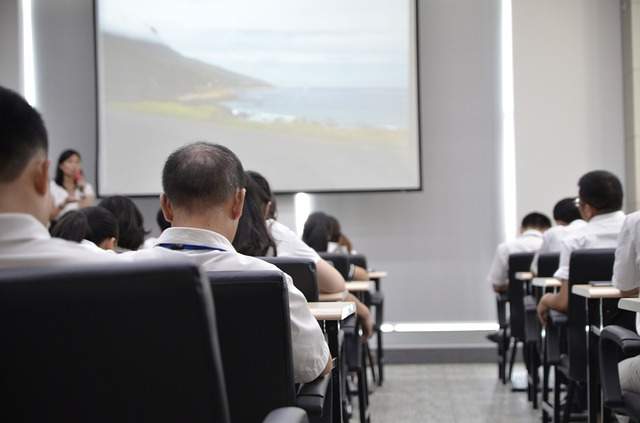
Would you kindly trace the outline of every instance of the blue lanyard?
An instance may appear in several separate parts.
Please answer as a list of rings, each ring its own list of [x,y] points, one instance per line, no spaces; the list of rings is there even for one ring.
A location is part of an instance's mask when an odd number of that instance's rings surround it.
[[[218,251],[225,252],[226,250],[219,248],[200,245],[188,244],[166,243],[156,244],[160,247],[178,251],[182,250],[185,251]]]

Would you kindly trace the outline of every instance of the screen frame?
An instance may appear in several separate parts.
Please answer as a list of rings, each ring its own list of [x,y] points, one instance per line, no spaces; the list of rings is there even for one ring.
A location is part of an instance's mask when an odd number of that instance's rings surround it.
[[[419,0],[408,0],[413,4],[409,6],[414,14],[414,24],[415,62],[416,114],[416,127],[418,163],[418,187],[390,188],[358,189],[314,190],[273,190],[274,195],[292,195],[302,192],[310,194],[363,194],[372,193],[423,192],[423,179],[422,134],[420,69],[421,71],[420,50]],[[101,97],[101,75],[100,71],[101,57],[101,51],[99,31],[99,2],[109,0],[93,0],[93,26],[95,85],[96,152],[95,159],[95,187],[97,197],[102,199],[100,181],[100,170],[101,138],[103,121],[101,117],[100,101]],[[162,192],[156,193],[124,194],[111,194],[107,195],[125,195],[130,198],[138,199],[151,198],[158,198]]]

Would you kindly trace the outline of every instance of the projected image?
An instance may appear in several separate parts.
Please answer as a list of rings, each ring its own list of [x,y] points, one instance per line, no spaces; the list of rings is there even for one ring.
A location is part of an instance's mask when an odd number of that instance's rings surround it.
[[[179,2],[171,0],[105,0],[98,2],[100,105],[100,193],[150,194],[160,192],[159,177],[164,158],[182,144],[200,139],[224,144],[236,152],[247,168],[265,173],[279,191],[416,188],[419,183],[417,123],[415,82],[413,2],[380,0],[270,0],[186,0]],[[135,169],[136,178],[118,170],[128,163]]]

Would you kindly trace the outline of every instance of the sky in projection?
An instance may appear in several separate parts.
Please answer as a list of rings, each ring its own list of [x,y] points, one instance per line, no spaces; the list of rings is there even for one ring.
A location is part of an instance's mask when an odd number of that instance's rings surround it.
[[[100,19],[103,30],[130,37],[162,42],[185,55],[284,87],[407,87],[409,78],[409,58],[406,50],[397,47],[408,45],[410,36],[408,4],[401,5],[399,1],[379,0],[281,0],[274,1],[232,0],[215,1],[209,0],[109,0],[100,2]]]

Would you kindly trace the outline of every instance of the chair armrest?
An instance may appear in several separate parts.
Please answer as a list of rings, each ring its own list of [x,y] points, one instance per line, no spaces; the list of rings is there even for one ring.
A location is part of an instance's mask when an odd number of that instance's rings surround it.
[[[308,423],[307,415],[304,410],[296,407],[283,407],[271,411],[263,421],[263,423]]]
[[[322,376],[311,382],[301,386],[296,397],[296,405],[307,412],[309,415],[318,416],[323,415],[325,399],[331,395],[331,374]],[[335,369],[332,371],[336,371],[339,369]]]
[[[623,359],[640,354],[640,337],[634,332],[619,326],[612,325],[606,327],[601,331],[600,338],[599,352],[600,372],[604,402],[607,407],[614,409],[623,409],[625,405],[619,379],[618,363]]]

